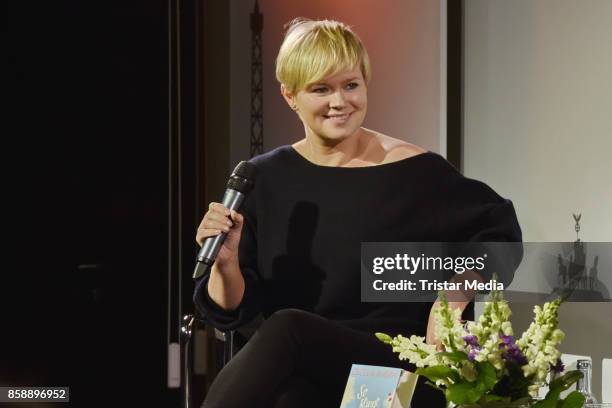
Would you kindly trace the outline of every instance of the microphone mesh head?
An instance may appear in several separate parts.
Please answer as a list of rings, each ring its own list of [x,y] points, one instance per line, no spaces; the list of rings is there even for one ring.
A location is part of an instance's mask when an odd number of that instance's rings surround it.
[[[251,189],[255,183],[256,173],[256,168],[253,164],[246,161],[241,161],[235,168],[230,177],[227,184],[227,188],[242,192],[243,194],[247,194]]]
[[[256,175],[256,168],[253,164],[246,161],[241,161],[235,168],[232,174],[232,176],[236,175],[242,178],[248,179],[254,182]]]

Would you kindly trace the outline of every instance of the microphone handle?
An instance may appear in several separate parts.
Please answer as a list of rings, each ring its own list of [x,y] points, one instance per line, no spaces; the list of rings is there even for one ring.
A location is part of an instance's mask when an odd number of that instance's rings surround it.
[[[204,275],[212,265],[216,257],[226,238],[227,232],[222,232],[221,234],[211,237],[205,239],[198,253],[196,261],[196,265],[192,279],[196,279]],[[236,190],[230,189],[226,189],[221,203],[228,209],[237,211],[243,203],[245,196],[244,194]]]

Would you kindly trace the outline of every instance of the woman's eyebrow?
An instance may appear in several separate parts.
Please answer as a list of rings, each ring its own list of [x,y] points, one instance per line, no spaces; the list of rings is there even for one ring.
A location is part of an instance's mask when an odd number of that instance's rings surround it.
[[[327,81],[323,81],[325,80],[317,82],[316,82],[309,85],[309,87],[320,86],[328,86],[328,85]],[[360,78],[356,76],[340,81],[344,83],[353,81],[361,79]]]

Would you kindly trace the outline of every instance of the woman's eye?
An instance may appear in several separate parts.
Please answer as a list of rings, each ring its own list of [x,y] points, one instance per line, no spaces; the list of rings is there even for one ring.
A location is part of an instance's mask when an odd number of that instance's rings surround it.
[[[359,86],[358,83],[352,82],[353,83],[349,83],[347,86],[348,89],[354,89],[358,87]]]
[[[328,89],[324,87],[318,87],[320,88],[315,88],[314,87],[313,92],[318,93],[322,93],[326,91]]]

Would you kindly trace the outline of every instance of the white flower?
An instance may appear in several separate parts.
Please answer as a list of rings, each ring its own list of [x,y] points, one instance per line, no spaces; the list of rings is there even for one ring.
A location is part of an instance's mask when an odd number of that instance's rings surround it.
[[[398,335],[390,341],[393,351],[399,353],[399,360],[407,360],[418,367],[425,367],[425,366],[437,364],[436,347],[433,345],[426,344],[424,337],[412,335],[408,338],[401,335]]]
[[[499,375],[503,375],[505,368],[505,361],[503,357],[504,348],[500,348],[501,341],[500,336],[502,334],[508,336],[514,335],[511,323],[509,319],[512,313],[507,302],[503,300],[500,293],[492,292],[490,300],[485,303],[484,310],[477,323],[469,323],[467,327],[468,332],[477,337],[481,348],[472,350],[475,360],[479,362],[490,362],[496,369]]]
[[[557,347],[564,337],[564,333],[557,328],[558,322],[558,310],[560,303],[559,299],[552,302],[545,303],[543,307],[536,305],[534,309],[535,316],[533,321],[517,342],[517,344],[528,360],[528,364],[522,367],[525,377],[533,377],[534,382],[531,388],[537,389],[544,383],[551,366],[556,363],[561,354]]]
[[[536,395],[541,385],[545,383],[547,375],[560,357],[558,346],[565,336],[558,326],[558,311],[561,300],[545,303],[542,307],[537,304],[534,308],[534,320],[518,341],[513,339],[514,334],[510,318],[512,313],[507,302],[503,300],[500,292],[491,292],[490,301],[485,303],[484,311],[477,322],[469,322],[466,327],[461,322],[461,312],[457,309],[451,309],[442,294],[439,305],[434,311],[436,334],[448,352],[460,351],[468,354],[468,361],[459,362],[439,355],[434,345],[426,344],[423,337],[413,335],[409,337],[399,335],[394,338],[377,332],[377,337],[385,343],[390,344],[401,360],[407,360],[419,367],[426,367],[436,365],[443,365],[452,369],[467,381],[475,381],[478,375],[477,362],[489,362],[495,369],[498,380],[510,374],[506,365],[507,361],[522,364],[521,368],[529,383],[528,391],[532,395]],[[437,386],[448,386],[454,382],[451,378],[435,380]]]
[[[439,306],[434,310],[434,314],[436,323],[435,329],[437,338],[439,339],[448,351],[467,351],[466,343],[463,339],[466,333],[465,332],[464,326],[461,322],[461,309],[451,309],[445,297],[442,294]]]
[[[513,329],[511,323],[508,321],[504,322],[502,322],[501,327],[502,332],[507,336],[511,336],[515,333],[513,333]]]
[[[562,342],[565,336],[564,332],[559,329],[555,329],[552,334],[551,337],[552,340],[558,344],[558,343]]]
[[[528,391],[531,397],[534,398],[538,398],[539,391],[540,385],[534,384],[528,386]]]
[[[484,309],[482,314],[479,318],[478,323],[473,323],[468,325],[468,331],[472,334],[477,336],[481,345],[494,334],[498,335],[500,331],[505,335],[512,335],[513,331],[511,323],[509,320],[512,314],[508,303],[502,299],[500,294],[492,294],[492,300],[485,303]]]

